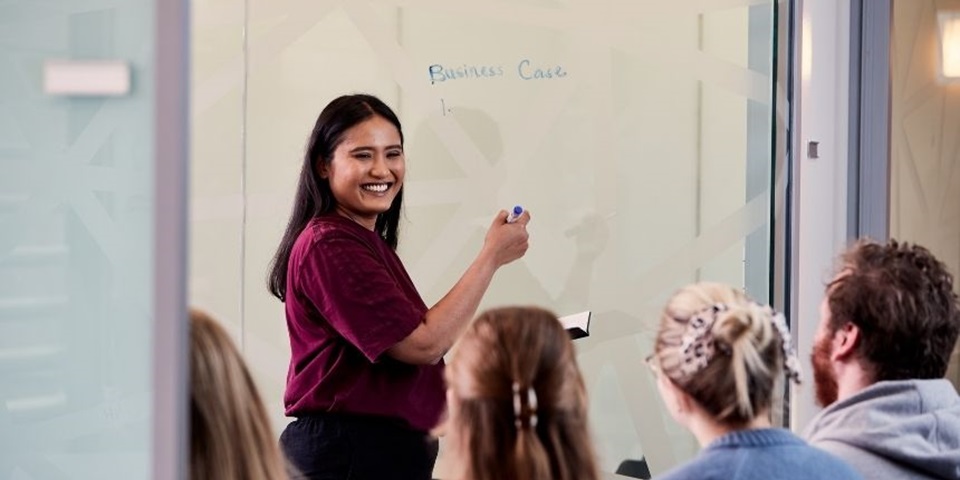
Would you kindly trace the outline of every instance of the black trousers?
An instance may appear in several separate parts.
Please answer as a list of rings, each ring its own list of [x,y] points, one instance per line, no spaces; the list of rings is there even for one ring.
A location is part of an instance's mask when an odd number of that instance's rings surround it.
[[[299,478],[311,480],[430,480],[438,451],[438,442],[423,432],[412,430],[391,419],[366,416],[323,413],[298,418],[286,427],[280,438],[281,447],[288,459],[299,472]]]

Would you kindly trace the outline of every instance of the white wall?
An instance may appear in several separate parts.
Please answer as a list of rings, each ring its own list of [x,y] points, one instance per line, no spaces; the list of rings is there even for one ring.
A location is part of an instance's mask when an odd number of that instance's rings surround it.
[[[807,381],[792,392],[791,426],[800,432],[818,410],[814,403],[812,375],[809,358],[819,317],[818,307],[823,297],[825,283],[831,279],[835,257],[846,247],[847,157],[847,142],[849,58],[849,2],[845,0],[802,0],[802,7],[798,57],[800,61],[798,150],[794,160],[797,164],[796,195],[795,301],[794,310],[797,350],[803,362]],[[808,142],[819,142],[819,158],[807,157]]]

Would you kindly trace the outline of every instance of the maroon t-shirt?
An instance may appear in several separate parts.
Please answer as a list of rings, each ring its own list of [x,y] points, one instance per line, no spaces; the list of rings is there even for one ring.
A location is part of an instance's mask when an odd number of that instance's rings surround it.
[[[442,377],[443,362],[433,365],[413,365],[400,362],[388,356],[386,351],[409,335],[424,319],[427,308],[395,252],[375,233],[346,218],[334,214],[314,219],[299,236],[290,255],[285,306],[291,346],[291,357],[284,400],[287,416],[299,416],[321,412],[335,412],[392,417],[419,431],[427,431],[435,426],[444,407],[445,389]]]

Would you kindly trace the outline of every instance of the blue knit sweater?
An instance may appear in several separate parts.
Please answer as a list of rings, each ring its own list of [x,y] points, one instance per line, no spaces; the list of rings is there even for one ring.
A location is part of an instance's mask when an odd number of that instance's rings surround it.
[[[686,479],[707,480],[806,480],[820,479],[843,480],[861,480],[860,475],[839,459],[821,450],[812,447],[787,430],[770,428],[736,431],[725,435],[712,442],[691,461],[657,477],[656,480],[682,480]]]

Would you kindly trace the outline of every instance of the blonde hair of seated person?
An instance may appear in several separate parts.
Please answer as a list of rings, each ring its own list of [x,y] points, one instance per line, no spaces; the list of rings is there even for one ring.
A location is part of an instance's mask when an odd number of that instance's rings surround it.
[[[207,314],[197,310],[190,310],[190,479],[195,480],[277,480],[288,478],[285,462],[271,427],[267,412],[249,372],[239,352],[225,330]]]
[[[651,363],[670,382],[661,386],[661,394],[675,386],[696,402],[714,422],[728,430],[749,428],[757,424],[766,425],[785,369],[789,378],[799,382],[799,365],[790,345],[790,337],[784,318],[769,307],[750,300],[742,291],[726,285],[714,283],[699,283],[686,286],[673,295],[663,311]],[[671,409],[673,416],[678,418],[678,413]],[[676,399],[668,393],[663,397]]]
[[[448,419],[442,428],[448,435],[456,469],[455,480],[593,480],[599,479],[587,421],[587,395],[570,337],[553,313],[536,307],[510,307],[489,310],[478,317],[459,343],[445,372],[448,385]]]

